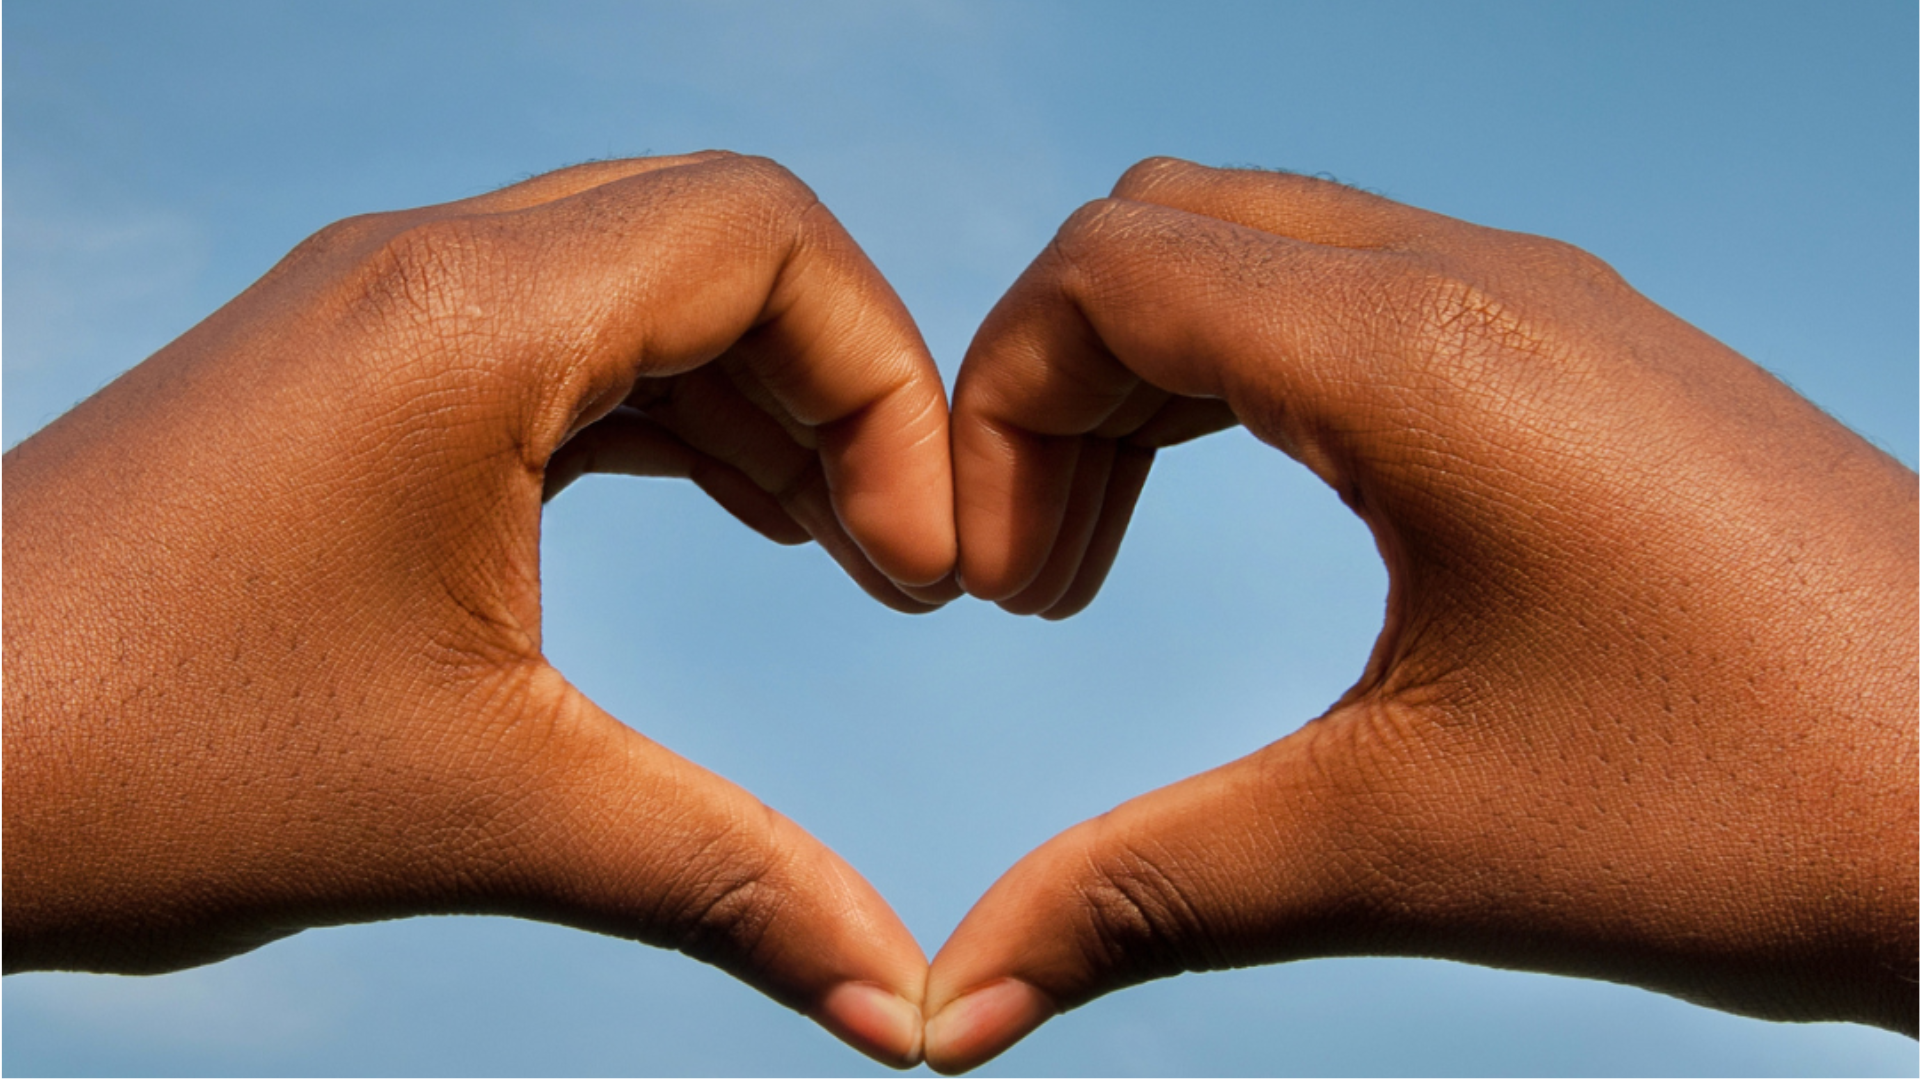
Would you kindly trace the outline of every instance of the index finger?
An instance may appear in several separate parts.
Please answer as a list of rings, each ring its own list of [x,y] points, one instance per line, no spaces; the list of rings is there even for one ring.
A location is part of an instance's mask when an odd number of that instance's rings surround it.
[[[963,580],[973,594],[996,600],[1017,594],[1051,565],[1059,544],[1076,540],[1065,528],[1082,448],[1090,440],[1118,438],[1153,447],[1215,427],[1229,415],[1303,462],[1347,497],[1356,478],[1342,447],[1344,433],[1390,429],[1384,414],[1396,410],[1394,380],[1381,377],[1396,351],[1398,329],[1418,302],[1419,278],[1399,256],[1303,242],[1180,209],[1116,198],[1094,202],[1077,212],[983,323],[959,375],[954,406],[954,460]],[[1157,395],[1173,397],[1159,414],[1141,414],[1134,404]]]
[[[946,400],[934,363],[904,307],[866,255],[810,191],[782,167],[765,160],[716,154],[626,175],[552,200],[496,212],[459,213],[418,227],[438,236],[438,246],[479,258],[491,295],[454,297],[488,321],[488,332],[514,342],[519,362],[505,366],[510,398],[530,403],[514,417],[529,468],[540,468],[569,435],[611,410],[630,392],[636,377],[681,373],[731,352],[743,357],[793,419],[814,428],[833,507],[855,543],[890,580],[909,588],[940,582],[955,559]]]

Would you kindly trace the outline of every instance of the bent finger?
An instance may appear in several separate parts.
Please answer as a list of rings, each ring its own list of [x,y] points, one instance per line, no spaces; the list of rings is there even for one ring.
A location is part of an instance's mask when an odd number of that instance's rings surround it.
[[[542,464],[572,431],[622,402],[638,377],[682,374],[731,352],[750,365],[784,410],[818,432],[821,459],[835,511],[855,542],[887,578],[905,585],[931,585],[947,576],[955,561],[946,402],[938,373],[905,308],[859,248],[805,186],[771,161],[723,156],[630,175],[524,209],[467,216],[426,225],[427,255],[453,248],[488,266],[540,269],[517,287],[507,314],[527,364],[504,370],[521,402],[514,412],[522,453]],[[465,306],[487,317],[488,305],[471,296]]]
[[[548,502],[578,478],[589,473],[690,479],[735,518],[777,543],[792,545],[806,543],[812,536],[784,510],[779,501],[738,468],[701,452],[637,411],[621,406],[575,435],[548,461],[542,499]]]
[[[1152,438],[1168,442],[1220,426],[1228,412],[1341,487],[1341,455],[1328,452],[1327,435],[1358,426],[1377,426],[1381,382],[1370,371],[1393,336],[1368,322],[1381,315],[1380,293],[1401,269],[1373,255],[1291,241],[1218,220],[1147,204],[1105,201],[1080,210],[990,314],[969,349],[956,389],[953,419],[954,465],[963,576],[970,591],[986,599],[1005,599],[1031,584],[1052,554],[1077,455],[1068,444],[1090,433],[1108,434],[1144,383],[1174,397],[1216,402],[1209,408],[1170,411]]]
[[[586,162],[536,175],[483,194],[443,205],[438,209],[461,213],[485,212],[494,213],[527,208],[565,198],[583,191],[632,176],[731,157],[727,152],[710,150],[684,154],[612,159]]]
[[[1066,499],[1062,506],[1061,522],[1047,558],[1035,578],[1018,593],[999,602],[1001,607],[1010,613],[1023,615],[1047,612],[1059,602],[1078,577],[1081,566],[1104,515],[1104,505],[1113,472],[1118,444],[1111,439],[1088,438],[1082,441]]]
[[[1406,205],[1330,179],[1282,171],[1241,168],[1211,168],[1177,158],[1157,157],[1144,160],[1127,170],[1113,188],[1112,198],[1167,207],[1318,245],[1367,250],[1411,248],[1433,234],[1462,224],[1454,219]]]
[[[1117,449],[1101,505],[1100,516],[1086,545],[1071,583],[1052,605],[1039,613],[1044,619],[1061,620],[1079,613],[1093,601],[1112,568],[1153,462],[1155,451],[1123,443]]]

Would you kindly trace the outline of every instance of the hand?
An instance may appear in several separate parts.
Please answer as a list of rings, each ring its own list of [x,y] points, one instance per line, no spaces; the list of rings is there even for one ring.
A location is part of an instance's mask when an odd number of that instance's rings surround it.
[[[926,997],[926,1059],[943,1072],[972,1068],[1053,1014],[1123,985],[1172,973],[1339,954],[1412,954],[1623,981],[1760,1018],[1856,1020],[1914,1033],[1916,1009],[1916,477],[1754,366],[1638,295],[1597,259],[1553,241],[1476,227],[1313,179],[1146,161],[1073,218],[991,314],[974,341],[955,390],[954,451],[962,577],[968,590],[1014,611],[1063,617],[1088,603],[1109,568],[1155,448],[1238,421],[1321,476],[1371,528],[1390,574],[1386,623],[1363,676],[1326,714],[1252,756],[1140,798],[1060,835],[1019,862],[982,898],[934,960]]]
[[[886,1062],[917,1061],[925,957],[883,899],[833,852],[743,791],[634,733],[575,691],[542,657],[538,546],[542,496],[587,470],[688,474],[746,522],[786,543],[815,538],[870,592],[901,610],[925,610],[956,595],[946,403],[938,375],[905,310],[856,245],[803,185],[769,162],[709,154],[580,166],[461,203],[352,219],[322,231],[220,312],[6,456],[5,954],[6,968],[158,972],[217,960],[308,927],[433,912],[497,913],[544,919],[678,949],[726,968]]]

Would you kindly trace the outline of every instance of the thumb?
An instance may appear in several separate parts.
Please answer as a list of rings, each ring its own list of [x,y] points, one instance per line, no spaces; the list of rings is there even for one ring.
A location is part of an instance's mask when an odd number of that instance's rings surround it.
[[[960,1073],[988,1061],[1054,1015],[1117,988],[1183,972],[1235,967],[1337,951],[1342,931],[1343,857],[1324,823],[1340,820],[1325,810],[1329,796],[1311,764],[1317,723],[1256,754],[1138,798],[1057,836],[1019,861],[978,901],[934,959],[926,992],[926,1061],[940,1073]]]
[[[518,869],[488,879],[503,883],[489,908],[671,948],[721,968],[817,1021],[860,1051],[897,1068],[920,1061],[925,955],[891,908],[867,881],[821,842],[735,784],[671,752],[621,724],[569,686],[534,741],[539,748],[526,777],[526,797],[509,828],[518,839],[506,861]]]

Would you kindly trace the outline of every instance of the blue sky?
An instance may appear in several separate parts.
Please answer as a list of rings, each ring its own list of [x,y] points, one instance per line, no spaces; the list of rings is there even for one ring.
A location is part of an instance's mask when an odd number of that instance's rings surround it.
[[[1328,3],[1162,6],[1125,4],[112,4],[13,0],[4,20],[4,442],[12,445],[227,300],[312,230],[351,213],[458,198],[583,158],[721,147],[775,156],[814,186],[897,286],[950,378],[976,323],[1072,209],[1150,153],[1323,172],[1458,218],[1563,238],[1598,253],[1652,298],[1762,363],[1910,465],[1916,460],[1916,14],[1913,5]],[[1365,531],[1302,469],[1238,432],[1163,454],[1104,596],[1075,621],[1043,625],[970,603],[912,620],[867,602],[816,549],[776,549],[739,527],[688,486],[608,478],[588,479],[549,509],[544,556],[549,655],[596,700],[661,742],[744,784],[848,856],[893,903],[930,952],[999,872],[1053,832],[1136,794],[1257,748],[1325,708],[1358,673],[1379,623],[1385,580]],[[27,974],[4,980],[7,1073],[867,1073],[868,1064],[804,1021],[700,964],[624,942],[506,920],[435,919],[312,932],[218,966],[152,979]],[[991,1073],[1914,1073],[1914,1043],[1864,1027],[1760,1025],[1626,988],[1422,961],[1336,960],[1173,980],[1116,994],[1053,1023],[987,1069]]]

